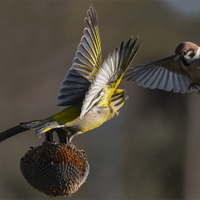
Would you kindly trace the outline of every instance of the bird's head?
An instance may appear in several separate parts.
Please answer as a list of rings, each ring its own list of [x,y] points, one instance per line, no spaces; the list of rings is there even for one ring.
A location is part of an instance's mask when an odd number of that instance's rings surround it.
[[[184,43],[180,43],[177,47],[175,51],[175,55],[174,60],[176,60],[180,59],[183,63],[186,66],[190,66],[191,63],[195,60],[200,58],[200,50],[199,45],[198,47],[195,43],[189,42],[182,42]]]

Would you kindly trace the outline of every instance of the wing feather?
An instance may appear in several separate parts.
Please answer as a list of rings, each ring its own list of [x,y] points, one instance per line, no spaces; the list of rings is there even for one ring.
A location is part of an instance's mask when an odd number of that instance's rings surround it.
[[[137,66],[127,71],[127,75],[123,78],[129,78],[126,80],[131,80],[141,86],[146,87],[144,88],[156,89],[156,88],[167,91],[172,91],[176,93],[183,93],[190,92],[194,90],[194,88],[189,88],[189,86],[193,81],[187,73],[181,66],[180,60],[176,61],[174,59],[175,55],[168,57],[149,64]]]
[[[58,106],[68,106],[83,100],[87,91],[97,72],[101,64],[101,46],[99,32],[97,15],[95,10],[92,5],[87,12],[87,16],[84,21],[85,27],[80,43],[78,46],[72,66],[63,80],[62,85],[59,91],[58,97],[57,97],[59,101],[57,103]]]
[[[97,102],[99,106],[101,105],[108,104],[122,77],[125,72],[130,65],[139,48],[141,44],[142,43],[138,44],[135,48],[135,44],[137,40],[137,38],[130,46],[131,38],[124,47],[123,42],[122,42],[119,48],[115,49],[112,53],[109,54],[107,58],[99,69],[97,73],[95,78],[89,88],[88,92],[87,92],[82,106],[81,113],[80,117],[82,118]]]

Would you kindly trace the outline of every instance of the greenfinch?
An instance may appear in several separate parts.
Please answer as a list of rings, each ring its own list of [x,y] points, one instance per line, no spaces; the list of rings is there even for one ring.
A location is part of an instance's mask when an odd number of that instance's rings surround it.
[[[126,71],[132,62],[141,44],[141,42],[136,46],[137,37],[132,43],[130,38],[126,44],[123,43],[111,53],[108,56],[102,64],[101,46],[97,15],[93,5],[91,6],[87,12],[87,16],[84,21],[85,27],[80,43],[78,46],[72,65],[64,79],[58,95],[58,99],[57,106],[66,106],[61,112],[57,113],[52,116],[45,119],[22,123],[0,134],[0,142],[11,136],[30,129],[34,129],[36,137],[40,137],[45,133],[55,131],[59,134],[59,131],[66,133],[66,137],[70,142],[74,136],[98,127],[108,120],[118,115],[120,109],[123,105],[128,96],[124,93],[127,91],[120,89],[116,89]]]

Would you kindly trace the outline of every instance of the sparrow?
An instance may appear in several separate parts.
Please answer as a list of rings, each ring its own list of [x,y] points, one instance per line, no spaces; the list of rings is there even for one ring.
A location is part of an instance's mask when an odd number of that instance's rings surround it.
[[[172,91],[176,93],[184,93],[193,91],[197,89],[199,95],[200,89],[199,91],[200,81],[200,47],[194,43],[190,42],[183,42],[178,45],[175,50],[175,54],[148,64],[144,64],[130,68],[124,78],[127,78],[127,80],[131,80],[139,85],[145,88],[156,89],[156,88],[167,91]]]
[[[24,131],[31,129],[34,129],[36,137],[40,137],[45,133],[55,131],[60,134],[66,133],[66,136],[70,142],[73,137],[77,135],[98,127],[108,120],[119,114],[119,110],[124,104],[128,96],[125,94],[126,90],[116,89],[126,71],[129,67],[138,51],[141,44],[141,42],[136,46],[137,37],[132,43],[132,36],[124,46],[124,42],[110,54],[108,56],[102,64],[101,46],[97,15],[94,6],[92,5],[87,12],[87,16],[84,21],[85,27],[81,40],[71,66],[61,85],[58,96],[57,106],[62,106],[66,107],[62,111],[42,120],[37,120],[29,122],[25,122],[5,131],[0,134],[0,141]]]

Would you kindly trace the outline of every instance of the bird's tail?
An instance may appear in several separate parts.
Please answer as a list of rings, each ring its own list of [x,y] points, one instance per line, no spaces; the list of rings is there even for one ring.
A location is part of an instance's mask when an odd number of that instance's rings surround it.
[[[118,113],[120,109],[124,104],[126,100],[127,100],[129,96],[125,94],[126,92],[126,90],[118,89],[116,89],[116,90],[111,98],[111,100],[110,100],[112,104],[115,108]]]
[[[52,129],[53,128],[55,128],[57,124],[56,122],[49,119],[43,119],[45,120],[29,121],[31,122],[20,123],[21,126],[26,129],[33,129],[35,131],[35,135],[40,138],[44,133]]]
[[[5,131],[1,133],[0,134],[0,142],[4,141],[4,140],[9,138],[15,135],[28,130],[33,129],[35,130],[35,134],[37,137],[41,137],[43,133],[51,129],[50,126],[50,120],[44,119],[46,120],[41,120],[33,121],[29,122],[21,123],[20,124]]]
[[[15,135],[28,130],[28,129],[25,128],[19,125],[16,126],[11,128],[5,131],[0,133],[0,142],[1,142]]]

